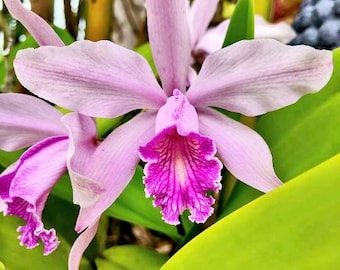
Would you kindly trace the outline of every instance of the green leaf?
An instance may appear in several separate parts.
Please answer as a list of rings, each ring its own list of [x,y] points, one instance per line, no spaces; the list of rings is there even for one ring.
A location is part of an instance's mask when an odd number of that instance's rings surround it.
[[[100,138],[102,137],[110,131],[115,128],[119,125],[123,117],[124,116],[117,116],[119,117],[111,118],[96,118],[97,132],[98,137]]]
[[[71,245],[73,244],[76,239],[79,235],[74,229],[79,210],[79,207],[71,202],[65,200],[58,197],[53,194],[50,194],[44,209],[43,215],[43,219],[45,226],[49,227],[53,227],[57,232],[58,237],[60,236]],[[99,250],[98,242],[96,238],[85,251],[85,257],[89,259],[93,259],[98,256]]]
[[[168,257],[153,250],[145,247],[133,245],[126,245],[124,246],[117,246],[106,250],[103,254],[104,258],[97,258],[96,263],[98,270],[154,270],[159,270],[162,265],[167,261]]]
[[[261,134],[268,144],[271,150],[273,157],[276,171],[281,180],[286,181],[298,175],[340,152],[340,141],[339,137],[340,131],[340,93],[339,89],[340,81],[340,49],[333,51],[334,67],[333,75],[327,85],[319,93],[307,95],[302,98],[297,103],[282,109],[267,114],[259,118],[257,126],[257,131]],[[224,210],[222,216],[226,215],[263,194],[241,183],[238,183],[229,201],[227,206]]]
[[[250,39],[254,39],[254,7],[253,0],[239,0],[231,18],[223,45],[225,47],[230,45],[241,40]]]
[[[71,247],[59,234],[58,237],[61,242],[57,250],[48,256],[43,256],[43,248],[42,244],[35,248],[30,250],[25,247],[19,245],[18,234],[16,230],[18,226],[23,225],[23,222],[17,218],[8,216],[5,217],[1,215],[0,218],[0,260],[6,265],[6,269],[11,270],[23,269],[46,270],[47,268],[50,270],[54,270],[67,269],[68,255]],[[80,270],[88,270],[92,269],[88,261],[83,258]]]
[[[0,270],[5,270],[5,266],[0,260]]]
[[[22,155],[23,151],[23,150],[16,151],[12,152],[8,152],[1,150],[0,151],[0,165],[6,168],[7,167],[13,163]],[[14,134],[13,136],[15,136]]]
[[[62,176],[52,190],[52,194],[56,195],[56,196],[65,200],[71,202],[73,201],[72,196],[73,196],[72,191],[69,175],[67,173]]]
[[[178,232],[176,227],[166,223],[162,220],[159,208],[155,208],[152,204],[152,198],[145,198],[144,187],[142,180],[143,174],[143,170],[139,165],[133,178],[127,187],[112,206],[106,210],[106,214],[117,218],[123,220],[136,224],[141,225],[154,230],[161,232],[171,237],[176,240],[179,240],[181,237]]]
[[[320,269],[335,270],[339,269],[340,239],[340,198],[339,194],[340,186],[340,153],[334,157],[308,171],[270,193],[254,201],[216,223],[191,241],[174,255],[160,270],[198,269],[267,270],[278,269],[283,270]]]

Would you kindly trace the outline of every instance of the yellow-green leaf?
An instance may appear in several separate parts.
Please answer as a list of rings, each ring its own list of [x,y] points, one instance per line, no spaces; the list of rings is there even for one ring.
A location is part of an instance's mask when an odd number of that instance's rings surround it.
[[[16,230],[18,226],[23,225],[22,221],[15,217],[5,216],[0,215],[0,260],[6,265],[6,269],[19,270],[23,269],[46,270],[46,269],[53,270],[67,269],[67,264],[69,252],[71,247],[59,234],[58,237],[61,243],[56,251],[47,256],[43,256],[43,248],[42,244],[35,248],[30,250],[25,247],[19,245],[18,235],[20,234]],[[80,270],[91,270],[88,260],[84,259],[83,258]]]
[[[160,270],[199,269],[264,270],[278,269],[283,270],[313,270],[320,269],[339,270],[340,238],[340,198],[339,194],[340,186],[340,153],[334,157],[304,173],[281,187],[243,207],[216,223],[191,241],[174,255]]]
[[[103,255],[103,258],[97,258],[96,263],[98,270],[159,270],[162,265],[167,261],[168,257],[153,250],[145,247],[133,245],[126,245],[122,246],[117,246],[106,250]]]

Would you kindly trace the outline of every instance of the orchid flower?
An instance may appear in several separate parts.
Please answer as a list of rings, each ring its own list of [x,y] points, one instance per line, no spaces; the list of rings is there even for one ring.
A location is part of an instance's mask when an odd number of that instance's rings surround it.
[[[57,248],[59,242],[54,229],[46,230],[41,220],[42,211],[49,193],[52,188],[61,175],[66,171],[66,155],[68,146],[67,131],[60,121],[62,115],[50,105],[36,98],[27,95],[19,94],[0,94],[0,148],[7,151],[14,151],[33,144],[17,161],[0,175],[0,201],[2,201],[2,210],[5,215],[14,215],[19,217],[26,221],[26,225],[18,228],[18,232],[22,233],[19,238],[22,245],[32,248],[38,245],[40,239],[44,245],[44,254],[47,255]],[[45,162],[52,159],[52,162]]]
[[[0,176],[0,210],[6,215],[14,215],[23,219],[27,224],[18,228],[20,235],[20,243],[28,248],[34,248],[41,241],[44,246],[44,255],[48,255],[56,249],[59,243],[54,229],[45,229],[41,217],[46,201],[51,190],[62,174],[66,173],[68,156],[72,155],[72,150],[68,153],[70,145],[69,135],[67,127],[69,121],[76,122],[79,126],[85,119],[94,122],[91,118],[74,113],[64,116],[56,109],[46,102],[32,96],[14,93],[0,94],[0,150],[13,151],[30,146],[13,165],[7,168]],[[40,17],[23,7],[19,0],[5,0],[5,4],[12,15],[20,19],[40,45],[46,45],[63,46],[63,43],[48,24]],[[91,145],[95,139],[95,133],[92,138]]]
[[[219,0],[205,1],[207,0],[195,0],[190,6],[188,5],[187,9],[191,39],[192,51],[193,55],[207,55],[221,48],[231,19],[224,20],[215,27],[207,28],[216,11]],[[290,25],[284,22],[276,23],[268,23],[264,18],[259,15],[255,15],[255,38],[268,38],[275,39],[283,43],[288,43],[297,35]]]
[[[191,51],[191,43],[185,1],[181,0],[146,0],[150,44],[162,86],[158,82],[146,60],[136,53],[108,41],[78,41],[68,46],[58,48],[53,46],[23,50],[18,53],[14,65],[18,79],[24,86],[35,94],[60,106],[94,117],[113,117],[137,110],[142,110],[134,118],[116,129],[97,147],[79,147],[92,141],[93,123],[88,119],[80,124],[70,121],[68,126],[71,132],[72,152],[70,175],[75,196],[74,202],[81,206],[76,226],[77,232],[82,232],[72,249],[70,269],[77,269],[81,255],[96,232],[98,217],[111,205],[131,179],[140,158],[146,163],[144,180],[146,195],[154,197],[154,205],[160,207],[165,221],[171,224],[179,224],[179,215],[187,208],[191,213],[189,219],[194,222],[203,223],[211,215],[214,198],[207,192],[219,190],[222,164],[238,179],[259,190],[267,192],[279,186],[281,182],[274,172],[270,150],[261,136],[251,129],[217,111],[213,107],[221,108],[251,116],[259,115],[292,104],[305,94],[315,92],[322,88],[330,78],[333,69],[331,52],[318,50],[307,46],[291,47],[272,40],[241,41],[213,53],[206,58],[199,73],[192,81],[190,87],[186,90],[186,81]],[[109,160],[109,164],[103,164],[103,160]],[[83,134],[85,128],[91,132]]]
[[[44,246],[44,255],[48,255],[56,249],[59,243],[54,229],[45,230],[41,217],[46,201],[51,190],[58,180],[66,171],[67,154],[69,145],[69,141],[68,132],[61,120],[63,115],[57,110],[49,104],[37,98],[23,94],[8,93],[0,95],[0,149],[8,151],[14,151],[31,145],[12,166],[8,167],[0,176],[0,211],[7,215],[14,215],[23,219],[27,224],[18,228],[20,243],[28,248],[33,248],[38,245],[40,239]],[[68,117],[76,117],[74,113]]]

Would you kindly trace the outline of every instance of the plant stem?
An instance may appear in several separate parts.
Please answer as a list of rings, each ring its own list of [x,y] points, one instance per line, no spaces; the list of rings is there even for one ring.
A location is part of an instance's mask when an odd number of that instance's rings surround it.
[[[113,23],[113,0],[87,0],[87,16],[86,35],[86,39],[94,41],[103,40],[105,39],[110,40],[112,31]]]

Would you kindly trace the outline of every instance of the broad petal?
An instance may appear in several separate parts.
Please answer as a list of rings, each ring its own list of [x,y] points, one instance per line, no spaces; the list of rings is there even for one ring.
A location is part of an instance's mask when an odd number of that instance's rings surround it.
[[[267,22],[262,16],[256,15],[255,18],[255,38],[269,38],[277,40],[283,43],[287,43],[291,41],[296,35],[296,33],[289,23],[285,23],[287,22],[271,23]]]
[[[52,136],[65,135],[67,132],[60,120],[62,114],[49,104],[39,99],[32,96],[21,94],[10,93],[6,94],[0,94],[0,148],[7,151],[12,151],[29,146],[41,140]]]
[[[187,87],[190,87],[191,83],[197,78],[197,72],[191,67],[189,67],[188,74],[187,83]]]
[[[79,270],[79,268],[82,256],[86,249],[93,239],[97,231],[99,223],[99,220],[94,223],[95,224],[90,226],[77,238],[72,247],[69,255],[68,266],[68,270]]]
[[[191,48],[189,28],[188,23],[185,4],[185,1],[181,0],[168,0],[164,1],[146,0],[146,9],[148,25],[148,33],[153,56],[162,84],[163,88],[169,97],[174,89],[178,89],[183,92],[186,90],[186,82],[188,69],[190,60]]]
[[[237,178],[241,181],[263,192],[267,192],[279,186],[281,182],[274,172],[271,153],[267,145],[261,136],[251,129],[211,109],[199,110],[200,131],[207,136],[212,137],[217,147],[217,154],[229,171]]]
[[[19,0],[3,0],[10,14],[23,24],[28,31],[34,38],[40,46],[44,46],[49,45],[56,46],[60,47],[65,45],[62,41],[54,31],[48,24],[48,23],[36,14],[30,11],[23,6]]]
[[[74,202],[81,207],[76,226],[76,231],[80,232],[95,222],[99,217],[118,197],[129,182],[133,175],[139,160],[138,153],[138,147],[150,139],[154,135],[155,112],[142,112],[133,119],[116,129],[102,142],[98,145],[95,141],[94,123],[80,115],[67,115],[63,120],[70,130],[70,134],[72,145],[69,155],[68,167],[71,178],[74,195]],[[88,131],[92,124],[92,132],[86,131],[85,126]]]
[[[176,126],[165,129],[144,146],[140,148],[140,153],[141,159],[147,163],[144,170],[145,174],[144,180],[146,195],[154,197],[153,205],[157,207],[161,207],[163,218],[167,223],[175,225],[179,224],[179,216],[184,210],[188,209],[191,213],[189,219],[193,222],[204,223],[213,212],[213,207],[211,206],[215,201],[213,197],[206,193],[212,191],[217,192],[221,187],[220,182],[222,165],[219,160],[215,157],[216,149],[213,141],[209,138],[193,132],[183,136],[178,133]]]
[[[26,88],[38,96],[64,107],[90,116],[107,117],[114,117],[136,109],[145,108],[158,108],[165,102],[166,98],[154,76],[149,65],[143,57],[134,52],[108,41],[93,42],[89,41],[78,41],[69,46],[59,48],[55,47],[45,47],[23,50],[18,53],[14,64],[17,77]]]
[[[219,0],[209,0],[211,1],[203,0],[194,0],[189,10],[188,14],[189,26],[191,34],[191,39],[193,48],[206,31],[210,22],[214,15],[216,11]]]
[[[193,49],[194,50],[193,54],[198,55],[202,54],[205,56],[210,54],[222,48],[223,43],[230,21],[229,19],[223,21],[218,25],[207,30],[202,36],[196,45]]]
[[[284,22],[276,23],[269,23],[262,17],[256,14],[255,19],[255,38],[263,39],[264,38],[268,38],[277,40],[283,43],[287,43],[293,39],[296,35],[296,34],[292,27],[288,24]],[[194,49],[194,54],[201,54],[208,55],[222,48],[222,46],[230,21],[229,19],[228,19],[221,22],[218,26],[208,29],[200,39]]]
[[[0,177],[0,200],[5,204],[4,215],[14,215],[19,217],[26,221],[26,225],[18,227],[18,232],[20,232],[20,244],[28,247],[26,248],[33,248],[38,245],[39,239],[44,245],[44,255],[48,255],[56,249],[59,243],[54,229],[49,230],[45,229],[41,217],[44,206],[48,196],[52,188],[60,177],[66,170],[66,157],[68,145],[68,139],[63,135],[58,137],[51,137],[40,142],[34,145],[25,152],[15,164],[4,172]]]
[[[276,41],[267,39],[259,40],[241,41],[216,52],[207,57],[197,78],[192,84],[187,93],[188,100],[196,107],[214,106],[251,116],[259,115],[288,105],[297,101],[302,95],[318,91],[328,82],[333,70],[332,52],[324,50],[317,50],[307,46],[288,46]]]
[[[67,161],[69,174],[70,174],[73,193],[73,202],[82,206],[83,207],[87,207],[95,203],[105,190],[104,186],[99,181],[88,176],[95,171],[98,165],[91,162],[91,158],[94,154],[100,142],[96,140],[96,125],[94,119],[87,116],[76,113],[71,113],[64,116],[62,120],[69,131],[69,135],[71,142],[69,149]]]

